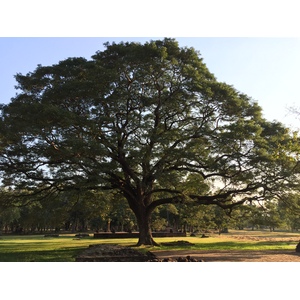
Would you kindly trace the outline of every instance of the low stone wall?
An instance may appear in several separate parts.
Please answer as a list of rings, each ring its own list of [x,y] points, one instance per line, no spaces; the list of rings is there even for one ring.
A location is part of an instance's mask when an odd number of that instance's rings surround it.
[[[103,239],[108,239],[127,238],[137,238],[139,237],[139,233],[138,232],[128,233],[117,232],[117,233],[104,232],[102,233],[94,233],[94,238]],[[182,233],[176,232],[177,233],[165,232],[153,232],[152,235],[154,237],[186,237],[186,233]]]
[[[152,233],[153,237],[185,237],[187,236],[186,233],[178,232],[173,233],[169,232],[154,232]]]
[[[135,249],[128,247],[123,247],[119,245],[102,245],[91,245],[75,258],[75,262],[201,262],[204,260],[199,260],[190,256],[180,257],[169,257],[161,259],[157,258],[156,255],[149,251],[145,253],[143,253]]]

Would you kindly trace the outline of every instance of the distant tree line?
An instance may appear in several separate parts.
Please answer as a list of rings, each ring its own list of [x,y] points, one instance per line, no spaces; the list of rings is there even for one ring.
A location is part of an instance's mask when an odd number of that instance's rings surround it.
[[[73,192],[52,195],[51,199],[46,198],[43,200],[31,201],[25,206],[23,198],[19,205],[3,207],[0,212],[0,233],[26,234],[52,232],[80,232],[84,231],[103,232],[130,232],[139,230],[135,217],[125,200],[118,194],[110,192],[93,193],[89,192],[81,193]],[[203,233],[211,231],[221,233],[226,232],[230,229],[268,229],[272,231],[279,229],[284,229],[297,232],[300,228],[300,216],[290,203],[294,203],[294,207],[299,206],[300,202],[296,197],[287,204],[281,201],[270,201],[261,205],[242,205],[230,210],[223,209],[217,206],[209,205],[202,205],[192,206],[184,204],[168,204],[155,209],[151,219],[151,225],[152,231],[168,231],[194,233]],[[2,198],[4,203],[8,193],[7,191]]]

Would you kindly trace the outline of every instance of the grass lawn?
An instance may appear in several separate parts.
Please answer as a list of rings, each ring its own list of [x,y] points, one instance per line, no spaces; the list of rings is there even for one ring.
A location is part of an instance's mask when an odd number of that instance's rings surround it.
[[[106,243],[119,244],[125,246],[133,246],[137,243],[137,239],[94,239],[92,235],[89,237],[77,239],[74,234],[67,234],[56,237],[44,237],[43,235],[13,236],[0,235],[0,262],[71,262],[75,261],[75,257],[83,250],[92,244],[101,244]],[[139,247],[140,251],[159,250],[169,250],[173,249],[182,250],[186,249],[201,250],[274,250],[295,249],[297,243],[294,238],[300,238],[300,233],[291,233],[259,231],[231,231],[230,234],[219,235],[213,235],[209,238],[191,237],[169,238],[157,238],[154,240],[162,245],[159,247]],[[182,240],[195,244],[184,246],[167,246],[162,243]],[[267,240],[260,240],[261,237],[270,238]],[[244,239],[237,239],[241,237]]]
[[[117,240],[102,240],[94,239],[93,237],[78,239],[73,235],[61,235],[58,237],[47,237],[35,235],[29,235],[27,236],[1,236],[0,241],[0,262],[30,262],[34,261],[43,262],[70,262],[74,261],[77,254],[92,244],[107,243],[116,243]],[[117,241],[117,243],[132,245],[138,241],[129,241],[124,239],[124,240]]]

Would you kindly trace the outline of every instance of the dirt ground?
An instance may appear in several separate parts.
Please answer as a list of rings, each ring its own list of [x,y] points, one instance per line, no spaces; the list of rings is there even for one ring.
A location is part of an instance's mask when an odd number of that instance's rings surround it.
[[[279,250],[193,250],[189,249],[181,250],[152,250],[148,253],[150,256],[140,253],[132,248],[104,244],[92,245],[81,253],[76,259],[76,261],[151,261],[191,261],[214,262],[300,262],[300,253],[296,251],[296,246],[300,240],[300,233],[285,233],[241,231],[237,231],[232,233],[219,236],[213,235],[208,238],[218,237],[218,241],[223,240],[226,242],[231,241],[250,242],[269,242],[273,245],[277,242],[283,242],[290,245],[291,249]],[[187,241],[181,240],[170,243],[190,243]],[[154,258],[150,255],[154,254]]]
[[[300,262],[300,253],[296,253],[295,250],[273,250],[259,251],[235,250],[231,250],[227,251],[223,250],[215,251],[193,250],[180,250],[178,251],[151,251],[160,259],[167,258],[172,257],[170,258],[183,257],[190,256],[198,260],[202,260],[205,262]]]
[[[198,260],[202,260],[205,262],[300,262],[300,253],[296,253],[295,248],[288,250],[266,250],[262,251],[244,250],[190,250],[166,251],[151,251],[160,259],[171,257],[172,258],[190,256]],[[277,233],[268,233],[254,234],[250,230],[249,234],[246,232],[231,234],[227,236],[223,236],[225,241],[228,238],[243,241],[251,240],[252,241],[263,241],[278,242],[282,241],[297,245],[300,239],[299,233],[289,235]]]

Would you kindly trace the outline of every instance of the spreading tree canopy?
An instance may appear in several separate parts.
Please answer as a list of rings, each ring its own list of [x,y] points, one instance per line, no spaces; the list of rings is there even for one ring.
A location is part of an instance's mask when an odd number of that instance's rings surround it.
[[[192,205],[205,204],[214,204],[224,208],[229,208],[248,201],[263,200],[278,195],[295,184],[298,170],[298,138],[290,134],[288,129],[278,122],[270,122],[264,119],[259,105],[249,97],[227,84],[218,81],[205,65],[199,53],[194,48],[180,47],[175,39],[148,41],[144,44],[134,43],[105,44],[105,50],[97,52],[90,60],[83,58],[69,58],[51,66],[37,66],[36,70],[25,75],[16,74],[19,92],[8,105],[2,107],[0,128],[2,184],[29,196],[73,189],[83,190],[110,189],[118,190],[128,202],[137,219],[140,235],[138,244],[154,244],[150,228],[151,212],[160,205],[182,202]]]

